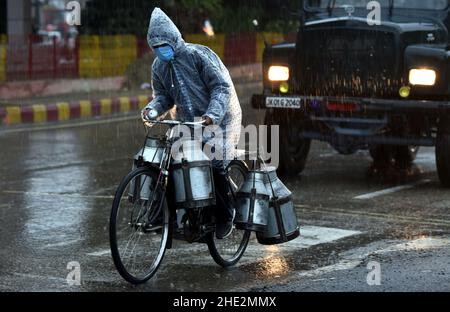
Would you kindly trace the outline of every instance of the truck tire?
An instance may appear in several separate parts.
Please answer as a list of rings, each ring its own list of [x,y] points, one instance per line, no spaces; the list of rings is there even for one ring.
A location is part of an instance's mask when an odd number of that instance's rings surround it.
[[[446,119],[441,121],[438,130],[436,146],[436,162],[438,175],[442,185],[448,188],[450,187],[450,126],[449,124],[450,120]]]
[[[266,115],[266,125],[280,125],[279,161],[279,165],[277,171],[280,176],[291,177],[297,176],[299,174],[304,171],[311,144],[311,139],[301,139],[298,134],[302,131],[302,127],[298,120],[294,120],[295,116],[286,114],[275,116],[269,111]],[[270,129],[268,132],[268,145],[271,150],[270,133]]]

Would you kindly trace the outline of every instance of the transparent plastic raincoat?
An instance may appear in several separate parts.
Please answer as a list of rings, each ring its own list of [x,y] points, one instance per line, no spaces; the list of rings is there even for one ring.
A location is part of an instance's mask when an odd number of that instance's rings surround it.
[[[234,150],[238,143],[241,129],[242,114],[240,104],[232,81],[228,71],[220,59],[210,48],[200,45],[185,43],[179,30],[168,16],[160,8],[155,8],[152,14],[147,37],[148,43],[151,48],[164,44],[169,44],[174,50],[174,57],[169,63],[156,58],[152,66],[152,74],[153,100],[146,108],[155,109],[159,115],[169,110],[175,105],[177,106],[177,119],[187,121],[193,121],[197,118],[204,116],[210,117],[214,124],[220,127],[214,138],[210,137],[206,139],[206,143],[216,148],[222,148],[225,161],[213,160],[213,166],[218,169],[226,166],[234,154]]]

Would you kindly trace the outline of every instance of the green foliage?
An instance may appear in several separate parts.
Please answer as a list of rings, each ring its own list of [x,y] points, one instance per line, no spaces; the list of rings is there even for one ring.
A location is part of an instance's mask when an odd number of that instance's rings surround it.
[[[271,21],[270,21],[266,24],[265,29],[268,31],[273,32],[290,33],[295,32],[299,29],[300,25],[300,21],[295,19],[289,20],[284,20],[279,19]]]
[[[179,0],[173,2],[179,3],[183,8],[190,9],[202,11],[212,13],[210,12],[219,11],[222,9],[222,1],[220,0]]]
[[[252,23],[254,19],[260,20],[260,18],[263,14],[263,9],[260,3],[255,4],[257,5],[250,6],[246,5],[238,6],[234,6],[229,4],[224,6],[221,11],[216,13],[212,21],[215,27],[216,31],[222,33],[241,32],[254,31],[255,29]]]
[[[82,25],[79,29],[82,34],[134,34],[140,36],[145,36],[151,11],[157,6],[162,8],[175,22],[183,33],[198,33],[202,31],[202,26],[205,20],[209,19],[218,33],[242,32],[256,30],[251,22],[255,19],[260,23],[260,30],[269,31],[295,31],[297,23],[295,18],[290,13],[297,10],[298,0],[144,0],[119,0],[99,1],[88,1],[88,6],[82,13]]]

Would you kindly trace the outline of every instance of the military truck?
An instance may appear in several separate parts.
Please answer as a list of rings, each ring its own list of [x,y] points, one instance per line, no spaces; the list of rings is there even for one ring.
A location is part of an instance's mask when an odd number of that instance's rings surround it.
[[[414,161],[420,146],[435,147],[437,168],[440,180],[444,186],[450,187],[450,89],[449,0],[383,0],[375,1],[347,0],[298,0],[301,8],[297,16],[300,25],[295,42],[265,46],[263,57],[264,88],[262,94],[253,95],[252,107],[266,109],[266,124],[280,125],[280,173],[286,175],[296,175],[304,170],[312,139],[327,142],[340,154],[349,155],[361,150],[369,150],[376,166],[391,163],[395,169],[410,165]]]

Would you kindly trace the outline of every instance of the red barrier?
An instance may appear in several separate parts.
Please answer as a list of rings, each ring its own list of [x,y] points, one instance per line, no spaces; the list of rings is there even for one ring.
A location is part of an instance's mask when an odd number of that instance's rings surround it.
[[[288,33],[284,35],[285,41],[291,43],[296,43],[297,37],[297,33]]]
[[[6,109],[1,107],[0,108],[0,125],[5,122],[6,116]]]
[[[69,104],[70,112],[70,119],[75,119],[80,118],[81,114],[81,108],[79,102],[73,102]]]
[[[27,79],[29,75],[30,59],[29,46],[28,41],[13,37],[8,37],[7,53],[6,76],[8,81],[22,79]]]
[[[112,113],[116,113],[120,112],[120,100],[118,98],[114,98],[112,101],[111,105],[111,109]]]
[[[78,77],[77,44],[72,48],[54,38],[50,40],[45,40],[39,36],[31,35],[26,39],[18,37],[9,37],[7,51],[7,66],[6,70],[7,76],[7,80],[42,79],[73,78]]]
[[[100,116],[101,114],[101,104],[99,100],[92,100],[91,103],[92,116]]]
[[[256,63],[256,33],[237,33],[235,34],[228,34],[225,38],[225,58],[224,60],[225,64],[230,66],[243,64]]]
[[[26,106],[25,106],[21,108],[21,117],[22,123],[33,123],[34,119],[34,116],[32,107]]]
[[[32,35],[26,38],[20,37],[9,37],[7,47],[7,56],[6,77],[7,81],[21,80],[46,79],[75,78],[79,78],[80,47],[79,40],[72,41],[53,38],[50,39],[34,35]],[[231,66],[254,63],[258,61],[258,42],[256,33],[235,33],[225,35],[224,50],[224,62],[227,66]],[[145,37],[136,38],[137,50],[137,57],[140,58],[151,51]],[[284,35],[287,42],[295,42],[296,33]]]
[[[130,99],[130,106],[131,110],[138,110],[139,108],[139,102],[138,98],[134,97],[133,97],[131,98]]]
[[[146,38],[137,38],[137,57],[140,58],[146,54],[151,52],[151,50],[149,46]]]
[[[58,109],[56,104],[49,104],[51,105],[47,105],[47,121],[58,121]]]

